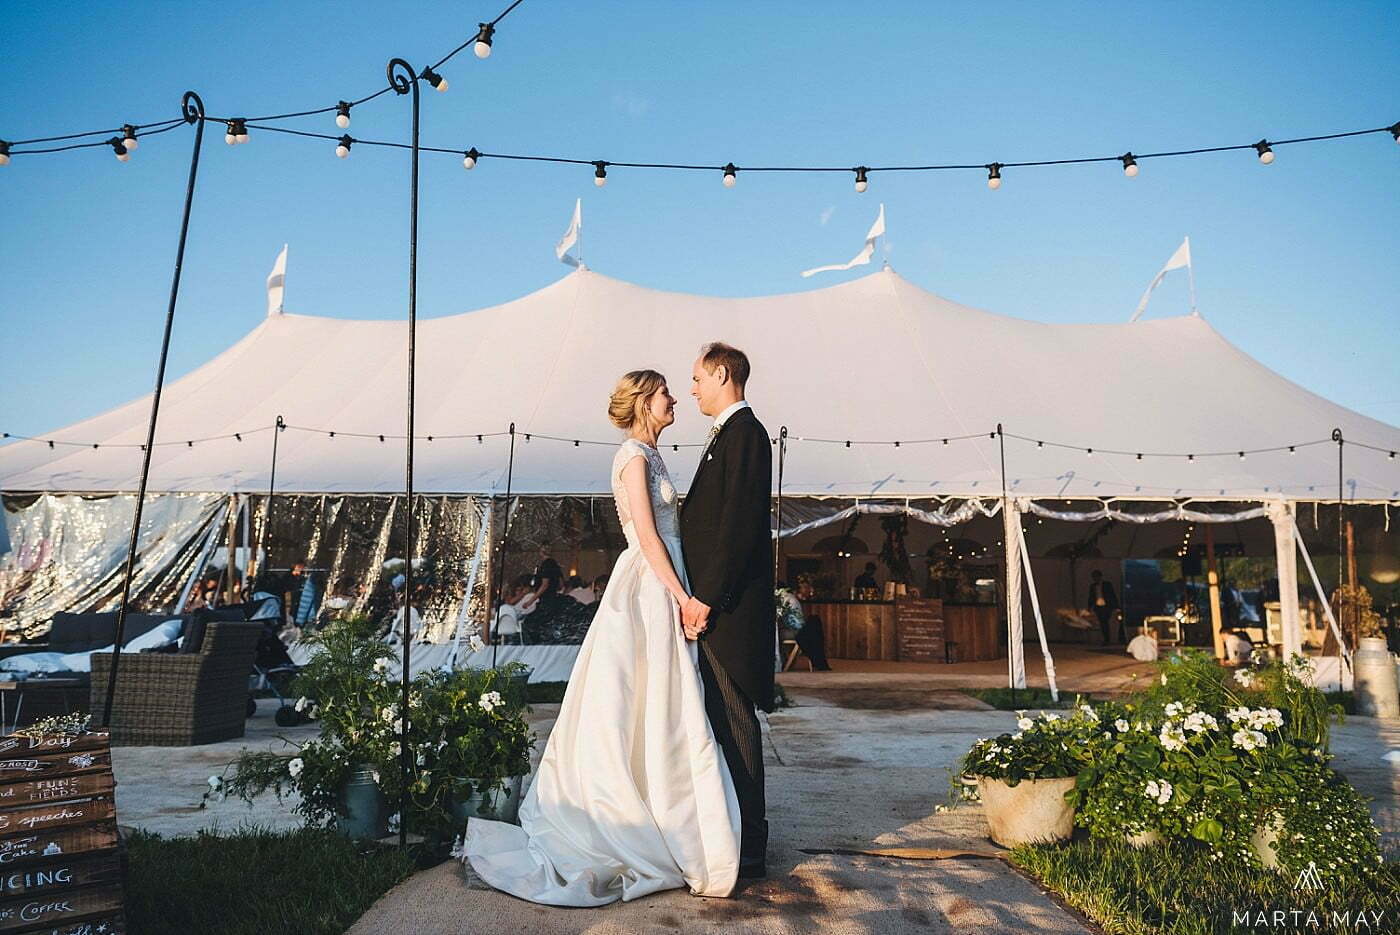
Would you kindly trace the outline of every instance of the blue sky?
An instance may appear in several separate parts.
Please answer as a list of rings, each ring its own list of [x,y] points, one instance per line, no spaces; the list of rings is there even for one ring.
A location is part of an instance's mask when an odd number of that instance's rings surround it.
[[[423,95],[424,144],[621,161],[836,165],[1012,161],[1206,146],[1377,127],[1400,120],[1400,5],[1389,3],[891,3],[525,2],[501,26],[489,61],[462,54],[443,69],[452,90]],[[962,303],[1045,322],[1121,321],[1184,234],[1192,237],[1200,311],[1227,338],[1292,380],[1373,417],[1400,425],[1396,330],[1400,323],[1400,145],[1382,136],[1282,148],[1268,168],[1247,152],[1145,162],[1132,181],[1115,165],[1007,170],[1001,191],[989,192],[982,172],[873,176],[869,192],[857,196],[847,175],[746,175],[727,191],[716,174],[611,170],[605,190],[593,187],[591,168],[485,162],[470,174],[451,155],[423,159],[419,314],[431,317],[498,303],[539,288],[566,272],[551,253],[578,195],[584,197],[586,261],[594,270],[649,286],[726,296],[818,289],[863,271],[799,279],[798,270],[853,256],[881,201],[888,211],[888,260],[907,279]],[[505,3],[352,3],[10,3],[0,6],[0,139],[42,136],[176,116],[182,91],[199,90],[211,114],[232,116],[325,106],[379,88],[390,56],[435,62]],[[5,354],[0,428],[37,435],[150,391],[163,321],[192,132],[183,128],[147,141],[124,166],[103,149],[14,160],[0,171],[0,313]],[[265,310],[263,281],[280,246],[289,241],[288,311],[357,318],[401,317],[405,312],[407,156],[364,147],[337,161],[331,143],[254,132],[250,145],[228,148],[217,131],[207,138],[169,368],[173,379],[255,328]],[[406,139],[407,102],[387,95],[354,111],[352,135]],[[1149,316],[1187,311],[1185,276],[1174,274],[1156,293]],[[315,132],[339,132],[328,115],[289,124]]]

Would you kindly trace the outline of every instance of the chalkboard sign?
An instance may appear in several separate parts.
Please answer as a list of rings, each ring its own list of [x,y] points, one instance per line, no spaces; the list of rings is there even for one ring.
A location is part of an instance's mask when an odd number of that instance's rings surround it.
[[[908,598],[898,602],[895,607],[898,648],[899,661],[946,662],[943,602],[938,599],[924,599]]]
[[[123,914],[123,871],[116,817],[109,737],[105,732],[38,736],[11,735],[0,737],[0,932],[33,935],[123,935],[126,930]]]

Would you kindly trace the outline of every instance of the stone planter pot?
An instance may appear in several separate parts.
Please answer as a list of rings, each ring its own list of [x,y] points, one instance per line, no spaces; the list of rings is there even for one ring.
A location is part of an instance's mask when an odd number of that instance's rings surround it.
[[[1397,671],[1394,659],[1388,649],[1386,639],[1377,637],[1364,637],[1359,640],[1359,648],[1353,656],[1355,701],[1358,714],[1375,717],[1400,717],[1400,690],[1397,686]]]
[[[377,839],[388,834],[388,811],[385,797],[374,780],[372,768],[368,766],[356,765],[340,791],[341,812],[336,819],[337,830],[343,835],[358,839]]]
[[[1252,834],[1250,838],[1251,845],[1265,868],[1277,870],[1281,868],[1276,851],[1279,835],[1283,828],[1282,818],[1274,813],[1259,827]]]
[[[1140,849],[1165,843],[1163,836],[1157,830],[1148,830],[1146,831],[1127,835],[1127,842],[1134,848]]]
[[[465,800],[452,802],[450,808],[455,820],[463,827],[470,816],[518,824],[518,813],[524,776],[517,775],[506,779],[503,785],[498,785],[482,793],[479,780],[471,780],[474,793]]]
[[[1013,787],[1002,780],[979,777],[977,783],[988,821],[990,838],[999,845],[1010,847],[1025,843],[1043,843],[1069,840],[1072,834],[1075,809],[1064,800],[1064,795],[1075,787],[1075,777],[1031,780],[1023,780]]]

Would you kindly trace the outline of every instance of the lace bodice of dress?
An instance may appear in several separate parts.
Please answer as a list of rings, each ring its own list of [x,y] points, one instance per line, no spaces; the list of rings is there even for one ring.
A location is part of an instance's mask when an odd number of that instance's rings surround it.
[[[640,455],[646,460],[648,486],[656,529],[662,539],[679,539],[679,526],[676,507],[677,495],[661,456],[655,449],[629,437],[620,447],[613,462],[611,484],[621,523],[629,546],[636,547],[638,543],[635,527],[632,521],[633,512],[621,476],[624,467],[634,458]]]

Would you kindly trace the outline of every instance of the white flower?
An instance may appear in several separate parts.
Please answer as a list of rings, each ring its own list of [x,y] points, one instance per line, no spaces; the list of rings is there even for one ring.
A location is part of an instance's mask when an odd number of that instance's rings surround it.
[[[403,734],[406,730],[406,719],[400,718],[393,721],[392,728],[395,734]]]
[[[1247,751],[1252,751],[1267,745],[1267,737],[1258,730],[1240,729],[1235,731],[1232,737],[1233,745]]]
[[[469,647],[472,652],[480,652],[486,648],[486,644],[478,634],[472,634],[469,640]]]
[[[1020,717],[1017,721],[1017,726],[1021,731],[1030,730],[1033,726],[1033,722],[1031,719],[1024,717]]]
[[[1230,708],[1226,712],[1227,719],[1233,724],[1249,718],[1251,711],[1246,707]]]
[[[416,758],[416,762],[418,766],[423,766],[426,762],[426,755],[424,752],[420,752]]]
[[[313,705],[310,710],[309,717],[313,720],[319,719],[320,714],[320,709],[319,705]]]
[[[1155,799],[1158,804],[1165,804],[1171,800],[1173,793],[1173,788],[1169,782],[1165,781],[1150,780],[1146,783],[1145,794],[1149,799]]]
[[[1193,712],[1186,717],[1184,724],[1185,729],[1199,734],[1209,730],[1218,729],[1219,725],[1214,717],[1204,712]]]
[[[1180,714],[1183,709],[1183,705],[1178,702],[1172,702],[1166,705],[1165,713],[1168,718],[1173,718]]]
[[[1163,725],[1159,733],[1159,740],[1163,747],[1169,751],[1174,751],[1184,749],[1186,745],[1186,739],[1184,734],[1172,721]]]
[[[1106,739],[1111,739],[1113,735],[1111,731],[1104,731],[1102,736]]]
[[[1235,681],[1245,688],[1249,688],[1253,686],[1255,680],[1254,675],[1249,669],[1238,669],[1234,674]]]
[[[304,768],[304,763],[302,759],[298,757],[289,761],[288,766],[288,772],[291,777],[295,779],[301,774]]]
[[[400,756],[402,751],[401,745],[397,740],[391,744],[390,749],[391,754],[396,757]]]
[[[222,788],[223,782],[222,778],[217,775],[211,775],[207,781],[212,791],[218,791]]]
[[[1022,738],[1023,734],[1020,730],[1011,735],[1013,740],[1019,740]]]
[[[303,696],[296,701],[294,707],[295,711],[299,713],[305,710],[309,703],[309,699]]]
[[[1083,704],[1079,707],[1081,712],[1094,721],[1098,721],[1099,717],[1096,711],[1089,704]]]
[[[397,718],[397,710],[395,706],[389,706],[382,709],[380,713],[381,720],[388,724]]]
[[[482,694],[479,700],[480,706],[488,712],[501,705],[503,701],[502,697],[498,691],[491,691]]]
[[[1252,710],[1248,714],[1248,722],[1250,727],[1257,730],[1282,727],[1282,715],[1278,708],[1261,709]]]
[[[1060,715],[1053,713],[1043,712],[1043,719],[1048,722],[1057,721],[1060,719]]]
[[[1129,732],[1130,726],[1129,724],[1124,718],[1119,718],[1114,723],[1115,728],[1121,733]]]
[[[387,823],[388,829],[391,832],[396,832],[399,830],[400,822],[400,814],[397,812],[388,817]]]
[[[1165,672],[1162,672],[1160,680],[1161,684],[1165,686],[1167,683],[1167,677]]]
[[[389,664],[388,660],[384,658],[381,658],[374,661],[373,668],[373,672],[380,674],[387,672],[389,668]]]

